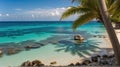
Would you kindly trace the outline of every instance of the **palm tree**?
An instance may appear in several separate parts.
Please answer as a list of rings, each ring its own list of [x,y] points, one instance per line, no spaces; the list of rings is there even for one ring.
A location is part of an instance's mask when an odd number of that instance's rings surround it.
[[[113,9],[120,0],[106,0],[102,1],[100,0],[98,3],[98,0],[91,0],[93,1],[89,0],[77,0],[77,2],[81,3],[77,6],[73,6],[65,11],[62,16],[61,19],[63,19],[69,17],[71,15],[78,14],[80,15],[74,22],[72,27],[74,31],[78,26],[79,26],[83,24],[87,23],[95,18],[101,20],[99,21],[103,22],[106,28],[110,38],[113,48],[113,49],[115,53],[115,55],[117,59],[118,64],[120,65],[120,48],[118,40],[112,26],[110,22],[112,21],[109,20],[109,16],[108,12],[109,12],[111,16],[115,16],[117,15],[117,11],[119,16],[120,16],[119,12],[120,13],[119,11],[118,13],[118,9]],[[73,0],[74,3],[75,0]],[[107,4],[107,8],[106,6]],[[117,8],[119,8],[118,6]]]
[[[101,15],[102,15],[103,21],[107,30],[108,34],[110,38],[110,40],[112,44],[115,55],[117,59],[118,65],[120,65],[120,47],[119,42],[116,35],[111,23],[111,22],[108,12],[106,5],[105,0],[99,0],[99,4]]]

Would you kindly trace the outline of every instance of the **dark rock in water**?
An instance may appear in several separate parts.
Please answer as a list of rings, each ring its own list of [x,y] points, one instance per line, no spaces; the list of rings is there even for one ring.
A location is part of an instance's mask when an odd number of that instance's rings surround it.
[[[33,40],[26,40],[28,41],[24,41],[20,43],[25,49],[29,49],[36,48],[40,48],[41,44],[38,43]]]
[[[21,52],[19,51],[23,51],[19,48],[11,47],[7,48],[6,49],[6,54],[9,55],[15,54]]]
[[[21,67],[40,67],[45,65],[40,61],[39,60],[35,60],[31,62],[29,61],[23,62],[21,65]]]
[[[25,48],[29,49],[33,46],[30,45],[26,45],[28,46],[25,46]]]
[[[7,53],[6,51],[7,55],[15,54],[16,52],[14,48],[7,48]]]
[[[37,42],[34,40],[26,40],[28,41],[24,41],[17,43],[12,42],[8,43],[0,43],[0,48],[3,48],[2,53],[5,54],[10,55],[18,53],[24,50],[34,49],[39,48],[42,46],[44,46],[44,44],[42,44],[38,42]]]
[[[41,45],[39,46],[43,46],[46,45],[38,42],[37,42],[35,43]]]
[[[0,49],[0,57],[2,57],[3,53],[3,49],[1,47]]]
[[[49,64],[55,65],[53,64],[57,64],[57,62],[55,61],[54,61]]]
[[[32,45],[31,49],[32,48],[40,48],[40,45]]]
[[[92,36],[95,37],[97,37],[97,35]]]
[[[75,35],[74,38],[75,43],[79,44],[83,42],[84,40],[84,38],[80,35]]]
[[[24,49],[30,50],[28,49],[40,48],[40,45],[28,45],[24,47],[26,48]]]
[[[37,64],[41,64],[41,61],[37,60],[36,60],[32,61],[33,66],[34,65]]]
[[[21,67],[27,67],[32,66],[32,63],[29,61],[25,61],[27,62],[23,62],[21,65]]]

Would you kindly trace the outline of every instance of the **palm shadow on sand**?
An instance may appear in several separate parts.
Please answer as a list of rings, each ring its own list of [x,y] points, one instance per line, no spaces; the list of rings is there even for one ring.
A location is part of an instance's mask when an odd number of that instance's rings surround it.
[[[87,40],[87,41],[80,44],[76,44],[73,42],[65,40],[62,40],[58,42],[61,44],[54,46],[58,49],[54,50],[58,52],[62,51],[71,53],[73,55],[77,55],[81,57],[85,57],[85,55],[91,55],[91,52],[97,52],[96,49],[100,49],[98,46],[100,42],[96,42],[93,40]]]

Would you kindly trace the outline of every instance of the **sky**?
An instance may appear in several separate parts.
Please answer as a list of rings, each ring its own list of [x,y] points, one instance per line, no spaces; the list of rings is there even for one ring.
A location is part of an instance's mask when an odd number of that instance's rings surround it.
[[[60,18],[63,12],[70,6],[74,6],[74,4],[70,2],[72,1],[70,0],[0,0],[0,21],[58,21]],[[77,17],[76,16],[72,16],[69,18],[65,20],[73,20]]]

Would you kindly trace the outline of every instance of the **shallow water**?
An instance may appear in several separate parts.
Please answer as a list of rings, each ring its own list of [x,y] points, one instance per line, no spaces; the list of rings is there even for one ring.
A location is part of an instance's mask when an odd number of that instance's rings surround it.
[[[92,54],[96,51],[99,51],[102,46],[106,44],[102,38],[95,38],[92,36],[97,35],[107,35],[104,26],[100,23],[96,23],[98,22],[93,21],[78,28],[76,32],[73,32],[71,27],[72,25],[72,21],[49,21],[33,22],[29,22],[25,21],[27,22],[0,22],[0,45],[4,43],[8,43],[12,42],[16,43],[20,43],[23,41],[31,40],[35,40],[35,42],[40,42],[44,40],[46,42],[45,46],[39,47],[41,48],[33,49],[32,49],[28,51],[23,51],[17,54],[11,55],[2,55],[4,56],[0,58],[0,66],[4,67],[11,66],[17,66],[21,64],[23,62],[29,60],[33,60],[37,59],[41,60],[44,64],[49,65],[49,63],[53,61],[57,61],[57,64],[55,65],[65,65],[71,63],[72,61],[76,61],[76,62],[81,60],[81,59],[85,57],[90,57],[88,56]],[[75,45],[73,42],[73,36],[76,34],[80,34],[85,38],[85,42],[81,45]],[[57,43],[53,43],[56,41],[57,41]],[[62,62],[62,61],[66,61],[67,62]]]

